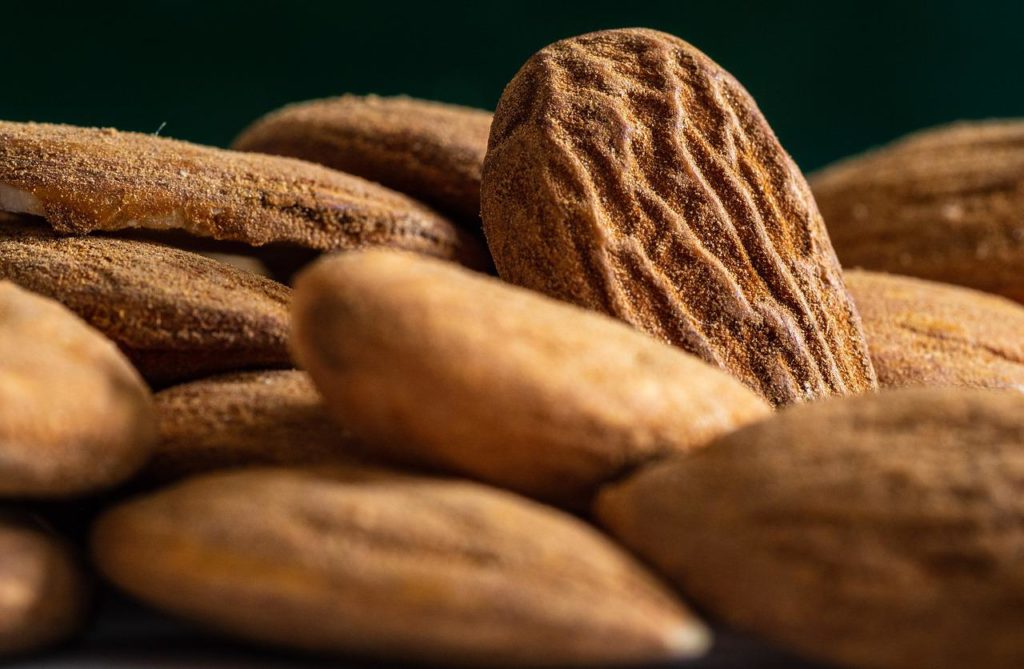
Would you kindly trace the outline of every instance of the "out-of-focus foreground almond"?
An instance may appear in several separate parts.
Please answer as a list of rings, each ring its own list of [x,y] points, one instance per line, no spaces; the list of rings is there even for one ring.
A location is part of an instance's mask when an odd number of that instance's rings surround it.
[[[315,470],[253,469],[196,478],[106,512],[95,528],[92,547],[100,570],[128,592],[162,608],[247,638],[293,647],[410,661],[479,666],[590,666],[691,657],[705,651],[708,636],[703,627],[637,563],[600,534],[577,519],[510,494],[471,483],[408,476],[350,467]]]
[[[846,272],[846,282],[863,320],[873,364],[882,387],[935,386],[951,386],[1024,390],[1024,307],[1001,297],[946,284],[888,274],[852,270]]]
[[[298,361],[311,375],[331,413],[375,452],[404,461],[464,474],[564,505],[586,505],[597,486],[652,458],[700,447],[714,437],[770,413],[766,403],[724,372],[614,320],[446,263],[399,252],[369,251],[323,259],[299,278],[293,304],[293,347]]]
[[[880,149],[839,162],[811,176],[811,183],[842,265],[884,271],[973,287],[1024,302],[1024,275],[1020,270],[1024,255],[1024,121],[963,122],[916,133]]]
[[[508,281],[614,316],[724,368],[775,405],[873,389],[876,384],[860,325],[823,223],[802,174],[779,143],[751,97],[734,78],[690,44],[661,32],[636,29],[599,32],[556,42],[532,56],[507,87],[495,113],[483,175],[481,200],[485,231],[499,274]]]
[[[1024,665],[1024,495],[1024,395],[987,389],[901,389],[795,407],[769,420],[725,436],[698,453],[653,467],[602,493],[595,508],[600,519],[620,539],[672,578],[693,601],[727,622],[814,657],[852,666],[878,669],[957,668],[1016,669]]]

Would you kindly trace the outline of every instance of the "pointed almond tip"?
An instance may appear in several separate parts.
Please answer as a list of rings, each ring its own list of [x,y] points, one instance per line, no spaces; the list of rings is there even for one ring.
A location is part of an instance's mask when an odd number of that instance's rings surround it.
[[[712,644],[712,634],[705,626],[690,619],[681,625],[670,630],[666,638],[666,649],[671,657],[679,659],[685,659],[696,658],[704,655],[709,651]]]

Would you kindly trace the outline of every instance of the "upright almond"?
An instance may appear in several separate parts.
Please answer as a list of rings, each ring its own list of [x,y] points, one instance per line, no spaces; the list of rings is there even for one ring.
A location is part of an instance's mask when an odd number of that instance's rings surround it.
[[[861,330],[824,226],[803,176],[779,143],[748,93],[724,70],[687,42],[660,32],[636,29],[599,32],[556,42],[532,56],[507,87],[495,114],[482,181],[482,210],[488,241],[499,272],[504,279],[617,317],[729,371],[776,405],[872,389],[876,384]]]

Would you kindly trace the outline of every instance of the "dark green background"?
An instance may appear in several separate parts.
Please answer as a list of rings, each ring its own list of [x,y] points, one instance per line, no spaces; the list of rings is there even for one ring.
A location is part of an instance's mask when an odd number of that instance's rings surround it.
[[[505,83],[532,52],[558,38],[607,27],[646,26],[672,32],[695,44],[735,74],[749,88],[788,149],[806,170],[914,129],[954,119],[1024,115],[1024,2],[956,2],[943,0],[881,3],[629,2],[560,3],[554,0],[507,0],[493,3],[317,2],[296,1],[228,3],[185,1],[110,5],[88,3],[0,2],[4,54],[0,118],[111,126],[149,132],[166,123],[163,135],[224,145],[251,119],[283,103],[345,92],[401,93],[493,108]]]

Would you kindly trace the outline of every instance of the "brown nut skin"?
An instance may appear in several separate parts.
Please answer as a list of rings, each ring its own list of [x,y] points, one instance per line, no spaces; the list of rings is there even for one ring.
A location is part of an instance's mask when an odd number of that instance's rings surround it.
[[[457,229],[449,220],[411,198],[354,176],[290,158],[228,151],[155,136],[114,130],[45,124],[0,122],[0,210],[41,216],[63,235],[139,228],[166,231],[182,230],[192,235],[261,246],[270,244],[294,246],[317,251],[334,251],[378,245],[394,247],[485,267],[487,255],[473,236]]]
[[[672,35],[645,29],[601,31],[557,42],[534,54],[507,87],[495,112],[482,179],[482,212],[485,231],[499,275],[506,280],[616,317],[728,371],[775,405],[872,390],[876,385],[858,317],[843,284],[842,274],[809,188],[747,92],[732,76],[694,47]]]
[[[293,350],[323,395],[328,412],[349,429],[375,454],[409,463],[463,474],[571,508],[586,505],[598,486],[653,458],[698,448],[720,434],[770,414],[769,406],[734,379],[696,358],[650,338],[617,321],[457,267],[399,252],[367,251],[323,259],[299,277],[293,304]]]
[[[55,301],[30,293],[6,281],[0,281],[0,406],[0,496],[61,497],[93,492],[121,483],[137,471],[149,457],[156,435],[152,400],[147,386],[114,344]]]
[[[862,317],[873,363],[882,387],[947,386],[1024,390],[1024,307],[1005,298],[951,285],[907,277],[857,270],[846,271],[846,283]]]
[[[345,95],[338,97],[292,104],[271,113],[251,125],[232,143],[235,149],[298,158],[330,167],[374,181],[427,202],[479,228],[480,179],[492,116],[488,111],[401,96],[391,97]]]
[[[69,546],[48,531],[33,517],[5,511],[0,513],[0,636],[0,657],[19,655],[51,646],[65,640],[80,629],[88,607],[88,582]]]
[[[295,370],[245,372],[208,378],[169,388],[156,394],[154,401],[158,418],[159,438],[153,457],[143,472],[143,477],[149,480],[168,480],[216,469],[257,465],[305,465],[334,462],[351,462],[358,459],[356,440],[349,432],[337,426],[325,413],[319,395],[306,373]]]
[[[1004,391],[934,388],[897,390],[794,407],[772,419],[727,435],[698,453],[650,468],[602,493],[595,507],[599,519],[613,534],[673,580],[702,609],[728,623],[818,659],[869,669],[961,669],[968,667],[1011,669],[1024,665],[1024,495],[1024,396]]]
[[[843,266],[890,272],[971,287],[1024,302],[1024,279],[1019,269],[1024,261],[1024,233],[1020,227],[1024,213],[1024,120],[961,122],[917,132],[878,149],[840,161],[812,175],[810,182]]]
[[[255,367],[290,367],[287,345],[290,289],[274,281],[197,254],[147,242],[103,237],[63,237],[44,226],[29,224],[38,220],[0,215],[0,277],[61,302],[119,345],[147,381],[158,386],[215,373]]]
[[[146,602],[245,638],[295,648],[408,661],[479,666],[589,666],[691,657],[705,651],[707,632],[646,570],[601,534],[575,518],[504,492],[467,482],[400,475],[354,467],[324,469],[250,469],[198,477],[107,511],[94,527],[92,546],[97,565],[110,580]]]

